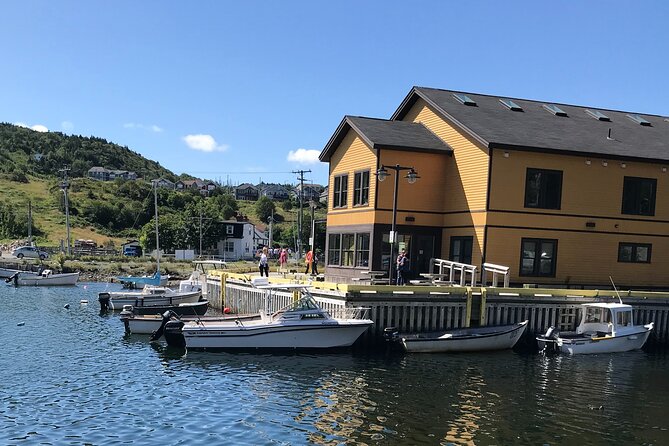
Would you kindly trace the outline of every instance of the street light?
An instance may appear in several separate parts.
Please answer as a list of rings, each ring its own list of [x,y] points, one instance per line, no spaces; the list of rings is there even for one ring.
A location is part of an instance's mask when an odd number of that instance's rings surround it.
[[[395,170],[395,179],[393,197],[393,204],[392,225],[389,238],[390,246],[389,273],[389,284],[392,284],[393,280],[393,268],[394,246],[397,241],[396,225],[397,211],[397,195],[399,180],[399,175],[401,171],[409,171],[405,177],[409,184],[413,184],[420,178],[413,167],[405,167],[397,164],[395,165],[383,165],[377,170],[376,174],[379,182],[383,182],[390,174],[388,170]]]

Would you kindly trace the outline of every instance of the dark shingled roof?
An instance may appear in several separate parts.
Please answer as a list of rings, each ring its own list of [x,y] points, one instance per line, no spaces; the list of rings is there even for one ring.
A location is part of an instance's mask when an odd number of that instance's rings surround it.
[[[669,122],[662,116],[601,109],[563,104],[420,87],[414,87],[391,119],[402,119],[420,96],[445,118],[486,146],[493,148],[504,147],[531,150],[564,152],[606,158],[634,158],[657,161],[669,161]],[[463,93],[476,102],[476,106],[465,105],[454,98],[453,93]],[[545,109],[543,104],[554,104],[567,113],[567,117],[557,116]],[[512,111],[501,103],[499,99],[511,99],[524,111]],[[610,122],[598,120],[586,113],[587,109],[601,112],[610,118]],[[628,114],[640,116],[650,122],[650,126],[641,125],[629,118]],[[607,138],[611,128],[611,139]]]
[[[451,154],[452,150],[448,145],[426,128],[424,124],[362,117],[345,116],[341,123],[319,156],[320,161],[328,161],[345,136],[349,129],[352,129],[373,149],[407,150],[426,152],[435,152]]]

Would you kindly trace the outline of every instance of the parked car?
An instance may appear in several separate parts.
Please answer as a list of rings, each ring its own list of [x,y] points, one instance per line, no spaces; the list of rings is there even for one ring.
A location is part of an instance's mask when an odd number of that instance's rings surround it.
[[[123,251],[123,256],[139,257],[143,254],[142,253],[141,247],[135,246],[126,246]]]
[[[23,257],[30,258],[39,258],[41,261],[49,257],[48,252],[41,250],[36,247],[30,246],[23,246],[17,248],[12,251],[12,255],[20,259],[25,258]]]

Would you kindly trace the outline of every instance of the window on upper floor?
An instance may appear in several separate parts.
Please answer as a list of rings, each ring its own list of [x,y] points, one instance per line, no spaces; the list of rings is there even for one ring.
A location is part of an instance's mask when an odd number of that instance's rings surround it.
[[[369,186],[370,174],[369,170],[366,171],[356,172],[354,176],[354,187],[353,206],[359,206],[368,205],[369,201]]]
[[[539,239],[523,238],[521,241],[521,253],[520,276],[555,277],[556,269],[556,262],[557,240],[551,239]]]
[[[341,208],[347,206],[348,180],[348,174],[340,175],[334,178],[333,199],[333,208]]]
[[[622,214],[651,216],[655,216],[655,207],[657,180],[649,178],[628,177],[624,177],[622,205]]]
[[[650,263],[652,246],[651,244],[631,243],[623,242],[619,243],[618,258],[618,262],[627,263]]]
[[[563,171],[529,168],[528,167],[526,176],[525,193],[525,202],[524,206],[528,208],[553,209],[561,209],[561,195]]]
[[[234,233],[234,226],[230,225],[226,225],[226,235],[233,235]]]

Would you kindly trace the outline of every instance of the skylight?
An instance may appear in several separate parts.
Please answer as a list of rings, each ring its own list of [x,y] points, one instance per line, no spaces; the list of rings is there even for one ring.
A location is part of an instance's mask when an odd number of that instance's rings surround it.
[[[605,121],[610,122],[611,120],[610,118],[599,111],[586,109],[585,112],[591,116],[592,117],[600,121]]]
[[[502,104],[508,108],[513,111],[523,111],[522,107],[517,104],[511,100],[507,99],[499,99],[499,100]]]
[[[453,96],[460,102],[465,105],[471,106],[475,106],[477,105],[475,101],[468,97],[467,95],[459,93],[454,93]]]
[[[651,126],[651,123],[642,117],[638,115],[634,114],[627,114],[627,117],[636,123],[637,123],[643,126]]]
[[[543,104],[543,108],[550,112],[551,113],[557,116],[567,117],[569,115],[557,106],[553,104]]]

